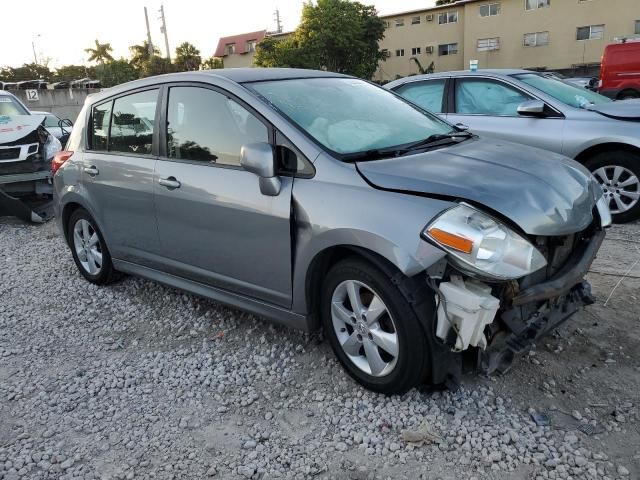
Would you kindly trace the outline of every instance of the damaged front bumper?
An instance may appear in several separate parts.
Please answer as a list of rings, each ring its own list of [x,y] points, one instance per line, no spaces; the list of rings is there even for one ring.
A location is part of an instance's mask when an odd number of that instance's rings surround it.
[[[594,302],[589,283],[584,279],[605,237],[605,231],[601,229],[592,232],[576,241],[570,254],[556,271],[541,282],[532,282],[528,279],[489,285],[467,277],[457,277],[458,272],[450,272],[450,279],[469,290],[471,296],[478,295],[477,310],[472,309],[473,301],[460,306],[456,302],[451,305],[451,298],[443,298],[442,282],[436,292],[439,297],[438,322],[435,333],[451,350],[461,352],[466,367],[489,374],[494,372],[503,373],[509,369],[515,357],[529,349],[537,340],[563,323],[581,308]],[[486,320],[488,314],[492,319]]]

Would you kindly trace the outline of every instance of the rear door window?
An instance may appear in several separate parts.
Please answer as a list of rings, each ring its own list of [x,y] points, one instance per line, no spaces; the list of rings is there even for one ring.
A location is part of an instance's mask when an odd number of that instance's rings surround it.
[[[197,161],[205,163],[235,166],[240,166],[240,152],[242,145],[269,141],[269,131],[266,125],[242,105],[222,93],[202,87],[183,86],[170,88],[169,93],[167,117],[167,157],[175,159]]]
[[[151,154],[154,130],[156,106],[158,97],[158,89],[135,93],[115,99],[113,105],[113,110],[110,128],[109,151],[121,152],[133,154]]]
[[[442,79],[440,80],[433,80],[429,81],[413,82],[403,86],[395,91],[408,100],[424,109],[434,113],[443,113],[443,100],[446,80]]]

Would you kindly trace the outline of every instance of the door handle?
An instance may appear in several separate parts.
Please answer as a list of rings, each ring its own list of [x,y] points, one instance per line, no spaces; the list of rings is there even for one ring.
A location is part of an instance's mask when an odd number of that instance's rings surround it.
[[[89,167],[84,167],[84,172],[91,176],[95,176],[99,174],[99,171],[96,166],[93,165]]]
[[[159,184],[167,188],[172,190],[175,189],[180,188],[181,184],[175,177],[171,176],[167,178],[162,179],[164,178],[159,179]]]

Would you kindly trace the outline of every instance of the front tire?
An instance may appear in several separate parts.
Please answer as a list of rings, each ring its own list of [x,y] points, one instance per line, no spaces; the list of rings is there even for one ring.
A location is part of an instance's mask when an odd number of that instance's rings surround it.
[[[329,270],[323,286],[321,311],[324,330],[337,357],[349,375],[362,385],[371,390],[387,394],[401,394],[422,383],[431,375],[430,350],[424,331],[414,310],[389,277],[368,263],[356,258],[350,258],[340,262]]]
[[[615,223],[626,223],[640,218],[640,155],[635,153],[622,150],[612,150],[597,154],[584,163],[600,183],[604,190]]]
[[[74,261],[78,269],[85,279],[94,284],[103,285],[110,283],[116,278],[116,272],[112,263],[110,254],[103,237],[94,220],[86,210],[79,208],[72,213],[67,226],[67,237]]]
[[[640,92],[639,92],[635,90],[630,89],[622,91],[618,96],[617,99],[620,100],[624,100],[635,99],[640,98]]]

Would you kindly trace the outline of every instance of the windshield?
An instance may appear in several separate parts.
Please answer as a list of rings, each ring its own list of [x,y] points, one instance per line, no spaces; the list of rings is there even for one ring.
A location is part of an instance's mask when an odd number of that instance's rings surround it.
[[[16,100],[12,96],[6,95],[0,95],[0,116],[29,115],[29,112]]]
[[[584,88],[577,87],[556,79],[533,73],[529,74],[523,74],[515,75],[516,78],[525,83],[566,104],[575,108],[584,108],[590,105],[596,105],[611,102],[612,100],[597,93]]]
[[[45,117],[44,126],[47,127],[59,127],[59,125],[60,119],[57,117],[53,115],[48,115]]]
[[[308,78],[252,83],[247,86],[288,117],[303,130],[328,149],[341,155],[346,155],[375,149],[380,150],[420,141],[432,135],[452,132],[452,127],[434,116],[424,112],[404,101],[392,93],[361,80],[349,78]]]

